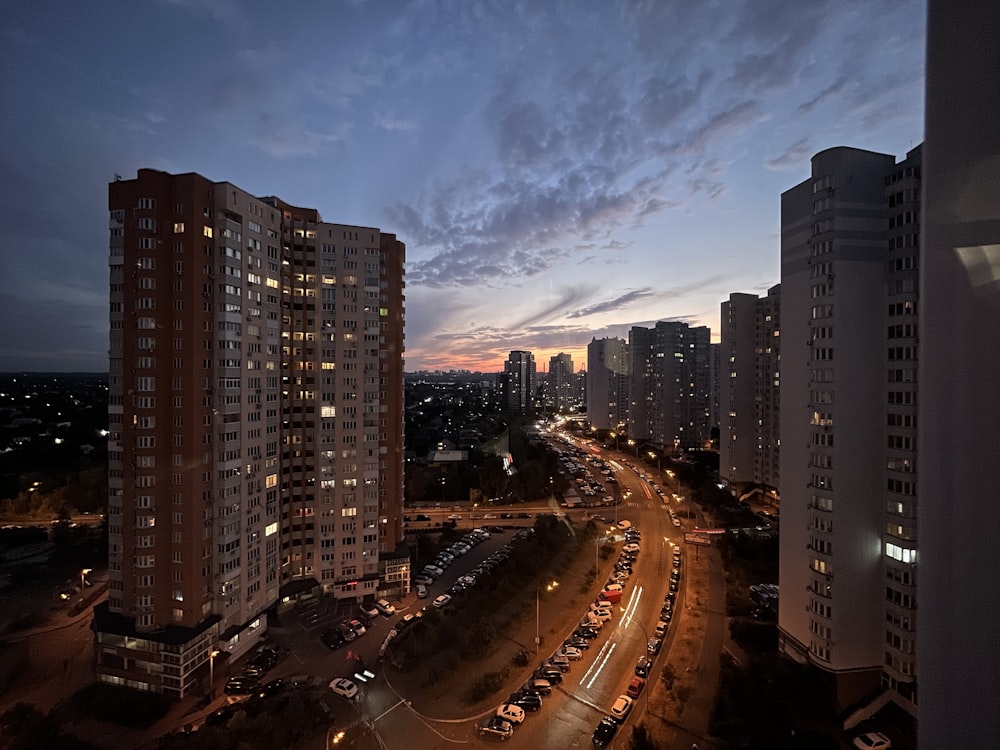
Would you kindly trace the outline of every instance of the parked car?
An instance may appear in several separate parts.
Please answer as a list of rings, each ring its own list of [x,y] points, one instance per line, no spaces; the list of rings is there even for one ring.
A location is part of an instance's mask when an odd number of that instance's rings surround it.
[[[509,703],[505,703],[498,706],[495,716],[504,719],[516,724],[521,724],[525,718],[525,712],[523,708],[514,704]]]
[[[532,678],[527,681],[522,688],[522,691],[526,693],[544,696],[550,695],[552,691],[552,685],[548,680],[537,678]]]
[[[852,745],[859,750],[890,750],[892,744],[890,739],[884,734],[880,732],[868,732],[854,738]]]
[[[253,678],[242,676],[237,676],[229,679],[226,683],[224,689],[225,694],[230,695],[249,695],[255,693],[258,688],[257,680]]]
[[[637,554],[640,550],[640,545],[634,542],[629,542],[624,545],[622,549],[627,554]]]
[[[421,583],[417,583],[415,591],[417,598],[427,598],[428,594],[427,585]]]
[[[562,672],[568,672],[571,667],[571,662],[565,655],[555,654],[543,662],[543,666],[550,666],[554,667]]]
[[[436,608],[442,608],[446,606],[451,602],[452,598],[449,594],[442,594],[434,599],[433,604]]]
[[[648,677],[648,674],[651,667],[651,660],[648,656],[644,655],[638,658],[634,671],[636,676],[644,677]]]
[[[647,652],[652,656],[658,654],[662,646],[662,640],[657,637],[653,637],[648,640],[647,645]]]
[[[593,744],[597,747],[603,747],[609,744],[616,734],[618,727],[618,723],[613,717],[607,716],[603,718],[595,729],[593,736]]]
[[[350,619],[348,624],[355,632],[358,637],[362,636],[367,632],[364,624],[360,620],[356,619]]]
[[[280,692],[284,685],[284,680],[281,678],[276,678],[264,684],[259,690],[258,697],[263,699],[264,698],[271,697]]]
[[[611,707],[611,715],[620,723],[626,719],[633,706],[633,699],[625,695],[619,695]]]
[[[626,689],[626,694],[630,697],[634,699],[639,697],[646,683],[645,678],[637,676],[632,678]]]
[[[340,622],[337,627],[346,642],[351,642],[357,639],[357,632],[346,622]]]
[[[321,641],[330,649],[338,649],[345,645],[345,640],[339,629],[324,631],[320,637]]]
[[[478,731],[481,736],[491,736],[498,737],[502,742],[513,734],[513,727],[510,721],[499,717],[494,716],[483,721],[478,727]]]
[[[351,701],[358,693],[358,687],[352,681],[345,678],[338,678],[329,683],[330,690],[335,694]]]
[[[540,710],[542,703],[542,699],[540,695],[529,693],[524,693],[517,691],[508,698],[508,702],[530,712],[534,712]]]
[[[385,599],[380,599],[375,602],[375,606],[378,611],[385,616],[388,617],[395,613],[395,607]]]
[[[612,611],[608,608],[599,608],[591,610],[591,617],[601,622],[606,622],[612,619]]]
[[[570,646],[564,646],[556,652],[556,655],[564,657],[572,661],[576,661],[582,659],[582,651],[576,647]]]
[[[375,619],[379,613],[378,608],[371,602],[364,602],[359,605],[359,612],[369,619]]]
[[[553,667],[548,668],[544,667],[540,667],[532,673],[532,678],[546,680],[551,684],[556,685],[563,683],[563,676],[562,671],[557,668]]]

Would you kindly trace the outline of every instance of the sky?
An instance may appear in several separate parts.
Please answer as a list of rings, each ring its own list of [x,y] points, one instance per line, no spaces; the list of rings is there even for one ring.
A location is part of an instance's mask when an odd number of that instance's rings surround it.
[[[500,370],[509,350],[533,350],[540,372],[558,351],[572,353],[576,369],[585,369],[588,342],[668,319],[709,326],[718,341],[719,305],[733,292],[763,293],[779,281],[779,193],[808,178],[810,156],[832,146],[851,146],[902,156],[923,139],[924,3],[911,0],[524,0],[412,0],[290,0],[280,3],[251,0],[1,0],[0,58],[4,82],[0,90],[0,194],[7,216],[0,253],[0,371],[106,371],[108,342],[107,183],[146,168],[193,173],[320,211],[325,221],[378,227],[407,243],[406,369]]]

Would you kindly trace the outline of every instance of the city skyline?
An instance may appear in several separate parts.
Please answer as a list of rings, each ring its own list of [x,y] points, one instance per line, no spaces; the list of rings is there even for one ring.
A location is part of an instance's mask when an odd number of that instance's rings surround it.
[[[270,5],[232,0],[161,0],[139,4],[11,8],[5,32],[6,147],[0,185],[16,221],[8,234],[0,370],[104,371],[108,360],[106,183],[149,167],[231,181],[246,191],[319,208],[324,220],[382,227],[408,245],[406,368],[499,371],[510,349],[530,350],[542,364],[560,350],[584,363],[591,338],[624,337],[630,328],[668,319],[710,326],[717,340],[719,303],[735,290],[760,294],[779,280],[778,195],[808,176],[812,154],[838,144],[900,154],[922,141],[924,3],[815,3],[806,8],[757,1],[715,8],[658,3],[513,5],[503,4],[305,3],[277,14]]]

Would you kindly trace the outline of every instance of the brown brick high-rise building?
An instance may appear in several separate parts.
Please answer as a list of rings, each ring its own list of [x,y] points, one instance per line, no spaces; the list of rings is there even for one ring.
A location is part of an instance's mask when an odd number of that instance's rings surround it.
[[[144,168],[134,180],[118,180],[109,186],[110,233],[109,470],[109,599],[94,610],[98,679],[179,697],[200,688],[216,651],[236,658],[257,643],[266,630],[266,611],[307,591],[355,601],[409,591],[409,554],[402,544],[404,244],[375,228],[325,223],[315,209],[295,208],[273,197],[257,198],[229,183],[216,183],[194,173],[175,175]]]

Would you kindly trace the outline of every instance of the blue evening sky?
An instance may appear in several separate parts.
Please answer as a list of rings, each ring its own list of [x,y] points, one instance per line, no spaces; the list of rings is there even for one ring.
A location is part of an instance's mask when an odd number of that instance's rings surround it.
[[[522,1],[236,0],[1,0],[2,117],[0,128],[0,194],[8,217],[0,258],[0,370],[107,370],[107,183],[144,167],[200,174],[321,211],[324,220],[381,227],[407,243],[407,370],[462,368],[496,371],[510,349],[534,350],[540,371],[557,351],[571,352],[579,370],[591,337],[625,336],[630,326],[680,319],[718,329],[719,303],[736,291],[761,293],[779,281],[779,193],[806,178],[812,153],[843,144],[900,155],[922,140],[924,3],[912,0],[613,0]]]

